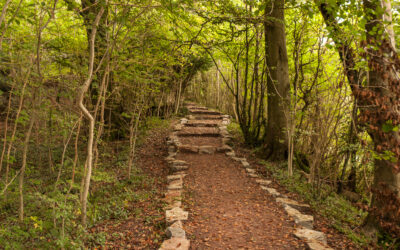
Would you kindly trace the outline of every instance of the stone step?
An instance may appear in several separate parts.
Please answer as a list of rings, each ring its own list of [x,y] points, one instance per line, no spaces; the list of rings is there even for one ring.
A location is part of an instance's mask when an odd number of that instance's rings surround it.
[[[182,132],[178,134],[179,136],[184,137],[196,136],[199,137],[218,137],[221,135],[218,133],[213,133],[209,132],[211,133],[206,132],[200,133],[202,132],[196,133],[192,133],[194,132],[189,133],[185,132]]]
[[[179,152],[186,153],[192,153],[209,154],[220,153],[231,152],[232,150],[232,148],[226,145],[220,146],[211,146],[205,145],[201,146],[187,145],[180,145],[178,148]]]
[[[191,110],[190,113],[196,115],[221,115],[221,113],[216,111],[202,110]]]
[[[214,116],[216,115],[212,116],[208,115],[206,116],[195,116],[193,120],[221,120],[224,118],[221,116]]]
[[[193,122],[189,122],[184,125],[187,127],[217,127],[220,125],[217,123],[211,123],[199,122],[195,122],[195,119]]]
[[[209,109],[205,107],[190,105],[192,106],[188,106],[186,107],[190,110],[207,110]]]
[[[164,241],[159,249],[160,250],[188,250],[190,247],[190,241],[184,238],[172,237],[173,238]]]

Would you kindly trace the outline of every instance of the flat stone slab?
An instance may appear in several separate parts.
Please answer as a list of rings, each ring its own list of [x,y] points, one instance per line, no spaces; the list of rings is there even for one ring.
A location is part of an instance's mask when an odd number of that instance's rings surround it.
[[[170,182],[167,189],[170,190],[181,190],[183,187],[183,183],[182,179],[177,179],[179,180],[174,180]]]
[[[310,250],[334,250],[328,246],[316,241],[309,241],[311,242],[306,242],[307,245]]]
[[[255,180],[257,184],[258,182],[258,184],[266,186],[271,184],[272,181],[263,179],[256,179],[257,180]]]
[[[175,171],[179,171],[188,169],[188,167],[186,161],[179,160],[175,160],[175,161],[170,162],[170,168]]]
[[[197,153],[199,152],[199,148],[198,146],[186,145],[180,145],[178,148],[178,149],[180,152],[191,153]]]
[[[236,161],[241,162],[244,160],[247,160],[245,158],[233,157],[231,158]]]
[[[178,131],[182,130],[183,126],[180,124],[178,124],[174,126],[174,131]]]
[[[216,111],[202,110],[194,110],[190,111],[192,114],[199,115],[221,115],[221,113]]]
[[[177,153],[178,152],[169,152],[168,155],[168,157],[172,157],[172,158],[176,157]]]
[[[235,157],[235,152],[233,151],[229,152],[226,152],[225,155],[232,158],[233,157]]]
[[[250,164],[246,161],[248,160],[242,160],[241,162],[242,166],[246,168],[250,167]]]
[[[180,174],[176,174],[172,175],[168,175],[167,178],[168,182],[175,180],[182,180],[184,176]]]
[[[168,153],[173,153],[177,151],[177,148],[175,146],[171,145],[172,146],[168,146]]]
[[[172,223],[179,220],[181,221],[183,220],[187,220],[188,218],[188,212],[183,210],[183,209],[179,207],[176,207],[170,210],[166,210],[166,219],[167,223]]]
[[[181,221],[176,221],[170,226],[166,229],[166,234],[168,238],[175,238],[173,237],[180,238],[186,238],[186,235]]]
[[[175,157],[173,157],[169,156],[164,159],[169,163],[176,160]]]
[[[229,132],[225,130],[220,130],[220,134],[223,136],[228,136],[229,134]]]
[[[290,206],[296,209],[297,207],[310,208],[310,206],[306,204],[303,204],[291,199],[285,198],[277,198],[276,201],[283,204]]]
[[[282,196],[281,195],[277,190],[273,188],[269,188],[265,186],[261,186],[262,189],[265,190],[273,196],[276,197]]]
[[[220,116],[196,116],[195,115],[194,120],[221,120],[224,119]]]
[[[259,178],[260,176],[258,174],[252,173],[248,173],[248,176],[252,178]]]
[[[294,235],[300,239],[302,239],[311,242],[318,242],[323,245],[327,245],[327,242],[325,234],[323,232],[317,231],[311,229],[303,228],[297,228],[294,233]]]
[[[222,143],[225,145],[231,145],[232,144],[232,140],[230,138],[224,137],[222,139]]]
[[[288,214],[290,216],[294,219],[296,224],[300,225],[308,229],[312,229],[313,227],[313,225],[314,217],[311,215],[302,214],[301,212],[296,209],[292,208],[291,206],[285,205],[284,208],[285,210]]]
[[[170,239],[164,241],[159,249],[160,250],[188,250],[190,246],[190,241],[186,239],[174,237]]]
[[[216,147],[212,146],[199,146],[199,153],[202,154],[214,154],[216,151]]]
[[[205,121],[206,120],[202,120],[198,121],[196,120],[190,120],[192,121],[185,124],[188,127],[216,127],[220,124],[218,123],[212,122],[214,123],[206,122]],[[205,122],[201,122],[203,121]]]
[[[218,152],[224,153],[227,152],[233,152],[233,151],[232,147],[228,146],[229,145],[225,145],[221,147],[219,147],[215,150]]]
[[[250,168],[246,168],[246,172],[249,173],[255,174],[258,172],[254,169]]]

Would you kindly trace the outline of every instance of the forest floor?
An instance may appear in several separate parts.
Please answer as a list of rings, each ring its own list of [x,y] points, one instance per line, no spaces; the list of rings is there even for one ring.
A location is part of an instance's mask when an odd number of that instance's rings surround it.
[[[183,227],[190,242],[191,249],[303,249],[307,248],[304,241],[295,237],[294,232],[297,226],[294,221],[275,200],[273,196],[264,191],[246,172],[239,162],[234,161],[223,153],[203,154],[178,152],[176,158],[187,162],[189,166],[184,179],[183,202],[182,208],[189,213],[189,219],[183,222]],[[151,199],[146,199],[131,205],[140,210],[140,214],[118,222],[112,220],[106,221],[92,228],[93,232],[105,232],[107,236],[104,247],[109,248],[148,249],[157,249],[166,237],[164,232],[166,228],[164,211],[163,196],[167,188],[166,178],[171,172],[165,159],[168,154],[166,139],[171,130],[164,128],[150,131],[138,153],[137,160],[138,166],[148,178],[154,178],[154,184],[151,188],[153,193]],[[187,145],[220,147],[223,143],[221,137],[216,137],[213,133],[215,129],[212,124],[220,124],[221,120],[216,119],[206,120],[197,114],[194,121],[190,120],[188,124],[193,123],[190,128],[185,128],[180,131],[180,142]],[[310,208],[309,213],[314,214],[314,228],[325,233],[330,247],[337,249],[354,249],[358,248],[347,237],[330,226],[328,221]],[[259,159],[255,158],[248,149],[237,143],[233,146],[238,157],[246,157],[261,176],[270,176],[265,166],[259,163]],[[272,186],[288,197],[295,200],[301,200],[297,195],[291,193],[274,181]]]

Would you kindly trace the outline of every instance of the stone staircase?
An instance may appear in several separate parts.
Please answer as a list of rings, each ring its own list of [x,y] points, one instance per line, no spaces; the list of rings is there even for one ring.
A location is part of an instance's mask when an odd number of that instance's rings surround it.
[[[186,171],[189,167],[188,162],[176,159],[178,153],[204,154],[212,154],[223,153],[232,160],[239,162],[242,167],[245,168],[247,176],[253,179],[261,188],[274,197],[277,203],[281,204],[286,213],[293,218],[295,222],[298,226],[295,230],[295,236],[305,241],[309,248],[317,250],[332,249],[328,246],[324,233],[313,230],[313,225],[314,219],[312,215],[305,214],[299,211],[308,210],[309,206],[288,198],[269,185],[273,182],[263,178],[253,169],[245,158],[238,158],[230,145],[232,138],[226,127],[230,121],[230,116],[222,114],[216,111],[211,111],[204,107],[198,106],[195,104],[186,104],[190,114],[185,118],[180,119],[180,123],[174,126],[174,130],[169,137],[167,141],[168,147],[168,156],[166,157],[171,173],[167,178],[169,183],[165,196],[165,200],[167,204],[166,211],[166,221],[169,226],[166,232],[168,239],[163,242],[160,249],[165,250],[179,249],[184,250],[190,248],[190,242],[186,237],[184,227],[182,222],[188,219],[189,213],[182,209],[182,197],[184,177],[187,175]],[[203,138],[205,143],[209,143],[211,145],[197,145],[194,139],[199,137]]]

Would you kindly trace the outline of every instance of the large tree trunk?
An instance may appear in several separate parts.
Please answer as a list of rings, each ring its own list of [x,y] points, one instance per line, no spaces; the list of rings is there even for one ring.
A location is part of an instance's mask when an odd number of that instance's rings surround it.
[[[391,17],[390,1],[382,0],[364,0],[364,9],[366,20],[365,32],[367,39],[364,43],[366,52],[363,56],[368,62],[367,81],[366,86],[361,86],[362,79],[359,73],[355,68],[355,56],[350,47],[343,39],[340,28],[331,10],[337,9],[324,1],[316,0],[327,25],[329,27],[345,69],[350,86],[359,106],[359,124],[366,128],[374,143],[375,153],[375,166],[373,190],[373,198],[370,212],[366,221],[366,228],[372,237],[378,228],[382,228],[400,236],[400,220],[397,215],[400,204],[400,176],[399,172],[400,146],[400,132],[390,129],[400,125],[400,94],[398,73],[400,69],[400,62],[395,47],[391,25],[384,27],[382,20],[390,21]],[[384,9],[383,13],[378,10]]]
[[[365,107],[360,109],[361,116],[360,120],[369,126],[368,131],[374,142],[375,151],[380,156],[375,158],[375,166],[373,190],[373,198],[371,206],[372,209],[366,221],[366,229],[370,229],[370,233],[375,233],[376,228],[382,227],[400,236],[400,218],[397,216],[400,203],[400,175],[399,171],[400,159],[400,135],[398,131],[395,131],[387,127],[389,120],[392,126],[399,126],[400,122],[400,90],[398,86],[400,83],[398,72],[400,68],[400,62],[396,51],[393,37],[394,33],[390,31],[390,25],[385,28],[382,21],[388,21],[387,17],[391,17],[390,0],[388,7],[387,0],[364,0],[364,9],[367,21],[365,27],[367,36],[366,47],[368,58],[368,68],[369,66],[367,88],[355,94],[364,103]],[[383,13],[379,13],[379,8],[384,5]],[[369,94],[373,97],[365,96]]]
[[[268,70],[267,74],[268,102],[268,114],[265,141],[266,153],[266,157],[275,160],[281,160],[285,158],[287,153],[287,134],[285,130],[289,116],[289,111],[288,107],[290,86],[288,70],[288,61],[286,45],[286,39],[284,17],[284,0],[272,0],[267,2],[265,13],[265,21],[264,25],[265,31],[265,41],[266,59]]]

